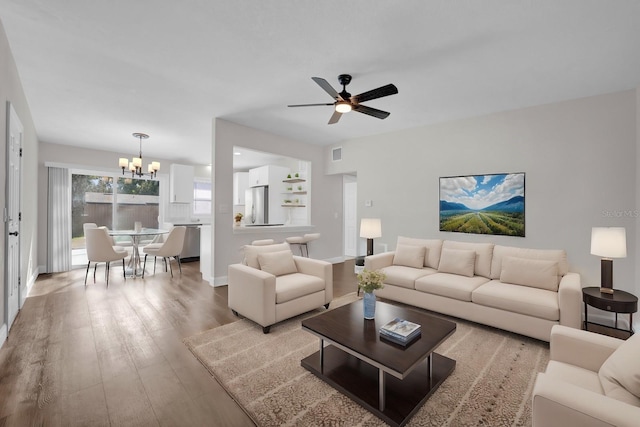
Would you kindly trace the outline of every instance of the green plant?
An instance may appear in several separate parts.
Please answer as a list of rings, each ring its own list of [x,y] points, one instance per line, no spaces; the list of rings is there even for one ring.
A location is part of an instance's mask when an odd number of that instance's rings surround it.
[[[288,174],[287,177],[289,180],[291,178],[291,174]]]
[[[363,290],[363,292],[367,293],[371,293],[377,289],[381,289],[384,287],[383,283],[386,278],[386,274],[383,272],[378,270],[372,271],[365,269],[357,275],[358,283],[359,288]]]
[[[244,215],[241,213],[239,212],[235,214],[234,218],[236,222],[240,222],[242,219]]]
[[[295,177],[298,178],[299,176],[299,174],[297,173],[295,173]]]

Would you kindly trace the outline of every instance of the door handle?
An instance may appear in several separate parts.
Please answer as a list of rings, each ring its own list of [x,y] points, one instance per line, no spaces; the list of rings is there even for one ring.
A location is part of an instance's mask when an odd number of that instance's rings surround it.
[[[9,235],[16,236],[18,236],[19,232],[17,231],[13,232],[9,232]]]

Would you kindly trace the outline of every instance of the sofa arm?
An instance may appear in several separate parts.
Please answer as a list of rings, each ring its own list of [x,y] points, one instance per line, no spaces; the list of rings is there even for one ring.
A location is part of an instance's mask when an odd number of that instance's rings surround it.
[[[593,427],[609,426],[628,427],[637,426],[640,419],[640,408],[625,403],[560,380],[543,373],[538,373],[533,391],[532,406],[532,427],[563,427],[570,426]]]
[[[294,260],[299,273],[315,276],[321,278],[325,283],[325,304],[330,303],[333,298],[333,265],[326,261],[303,257],[297,256],[293,256]]]
[[[236,311],[246,317],[263,326],[268,326],[274,324],[276,320],[275,308],[276,304],[276,279],[274,275],[242,264],[233,264],[228,266],[228,304],[229,308]]]
[[[558,300],[560,312],[560,324],[566,326],[574,328],[581,329],[582,323],[582,290],[580,280],[580,275],[577,273],[566,273],[560,281],[558,291]]]
[[[392,265],[395,252],[391,251],[378,254],[371,255],[365,257],[365,269],[372,271],[378,270]]]
[[[624,341],[619,339],[586,331],[559,325],[552,326],[550,342],[550,360],[554,360],[583,368],[594,372],[598,372],[602,364]]]

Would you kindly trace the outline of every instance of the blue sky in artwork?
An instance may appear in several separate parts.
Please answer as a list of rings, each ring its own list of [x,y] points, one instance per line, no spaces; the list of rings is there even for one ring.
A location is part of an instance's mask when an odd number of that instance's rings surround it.
[[[498,174],[452,177],[440,178],[440,200],[455,203],[461,203],[471,209],[479,210],[497,203],[508,200],[516,196],[524,196],[524,173],[519,173],[515,174]]]

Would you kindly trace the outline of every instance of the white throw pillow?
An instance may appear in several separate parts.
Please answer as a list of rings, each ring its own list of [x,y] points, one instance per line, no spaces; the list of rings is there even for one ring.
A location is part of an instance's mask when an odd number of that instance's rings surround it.
[[[417,268],[422,268],[424,264],[426,248],[425,247],[409,245],[402,245],[398,244],[396,248],[393,260],[393,265],[397,265],[410,267]]]
[[[443,248],[441,254],[440,263],[438,267],[439,272],[455,274],[470,277],[474,277],[474,272],[476,253],[475,251],[471,250],[447,249]]]
[[[269,245],[261,246],[245,245],[244,249],[244,253],[245,257],[243,263],[253,268],[260,269],[260,266],[258,260],[258,254],[260,253],[275,252],[287,250],[290,250],[289,244],[285,242],[284,243]]]
[[[606,396],[640,407],[640,334],[635,334],[628,339],[617,348],[602,365],[598,374]]]
[[[291,250],[285,250],[285,251],[261,253],[258,253],[258,258],[260,269],[276,276],[280,276],[288,274],[297,273],[297,268]]]
[[[556,261],[536,259],[521,258],[508,256],[503,258],[500,279],[501,282],[514,284],[549,290],[558,292],[558,264]]]
[[[404,245],[422,246],[426,247],[424,266],[430,267],[436,269],[438,268],[443,241],[438,239],[421,239],[398,236],[397,241],[397,245],[403,244]]]

